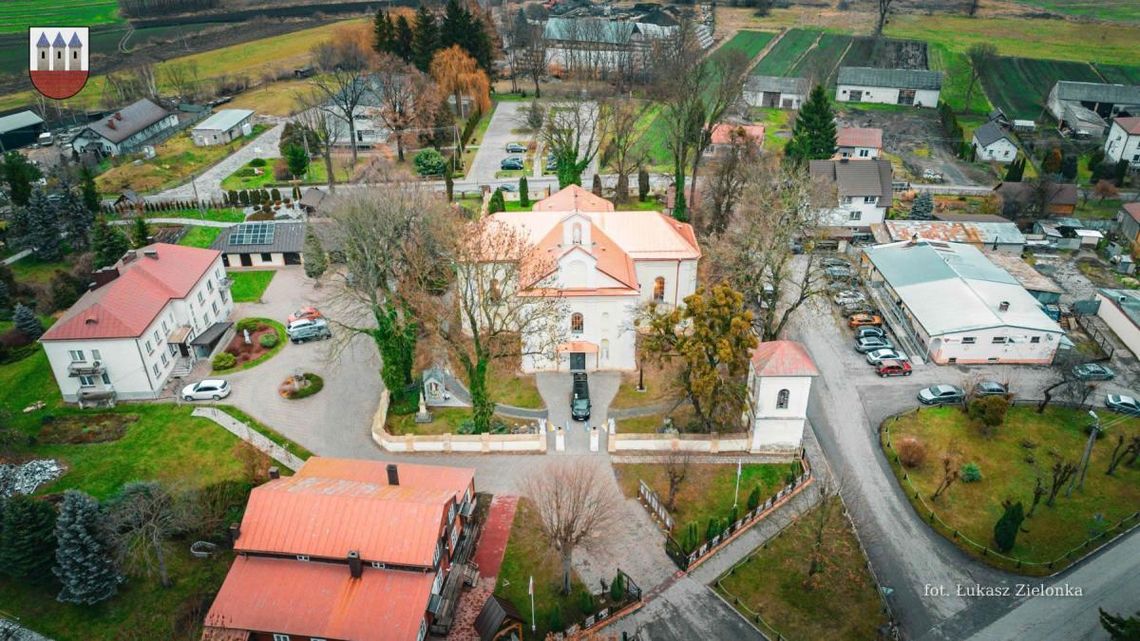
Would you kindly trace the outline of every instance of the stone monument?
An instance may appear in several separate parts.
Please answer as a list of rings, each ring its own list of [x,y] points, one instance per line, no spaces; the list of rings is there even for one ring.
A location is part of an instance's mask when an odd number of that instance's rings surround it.
[[[433,419],[432,414],[427,409],[423,392],[420,392],[418,410],[414,418],[415,423],[430,423]]]

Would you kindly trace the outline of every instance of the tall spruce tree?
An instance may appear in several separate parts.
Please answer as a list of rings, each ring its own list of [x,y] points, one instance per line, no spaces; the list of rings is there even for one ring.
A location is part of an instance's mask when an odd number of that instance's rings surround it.
[[[1103,629],[1108,633],[1110,641],[1140,641],[1140,611],[1127,618],[1121,614],[1114,615],[1098,607],[1100,623]]]
[[[55,531],[56,512],[52,505],[44,500],[21,495],[16,495],[5,500],[0,511],[0,572],[17,579],[42,579],[48,576],[53,563],[56,544]]]
[[[521,207],[529,207],[531,203],[528,190],[528,180],[525,175],[519,178],[519,202]]]
[[[931,194],[927,192],[922,192],[915,197],[908,218],[914,220],[929,220],[932,218],[933,206],[933,200]]]
[[[132,225],[130,242],[133,248],[141,248],[150,243],[151,229],[143,216],[137,216]]]
[[[4,155],[0,164],[0,178],[7,184],[10,200],[13,205],[20,206],[27,205],[32,194],[33,184],[42,177],[42,173],[37,166],[33,164],[18,151],[10,151]]]
[[[130,248],[130,243],[121,230],[109,224],[105,217],[99,216],[92,230],[91,247],[94,254],[94,267],[98,269],[115,264]]]
[[[505,211],[505,200],[501,189],[497,188],[492,194],[488,204],[488,215]]]
[[[430,64],[436,52],[440,48],[439,29],[434,15],[425,5],[421,4],[415,15],[414,33],[412,43],[412,63],[421,71],[427,73],[430,68]]]
[[[11,302],[11,292],[7,283],[1,280],[0,281],[0,319],[5,319],[9,318]]]
[[[40,260],[49,262],[58,260],[63,255],[63,248],[60,236],[61,232],[57,207],[41,190],[34,190],[25,208],[25,226],[22,237],[18,240],[19,244],[32,250],[34,256]]]
[[[792,136],[785,148],[786,157],[796,162],[804,162],[810,160],[831,158],[836,150],[836,133],[835,116],[829,99],[822,85],[817,85],[801,108],[793,128]]]
[[[33,339],[38,339],[44,332],[43,324],[31,308],[26,306],[21,303],[17,303],[13,315],[13,319],[15,328],[25,335]]]
[[[113,555],[104,524],[104,517],[96,500],[88,495],[75,490],[69,490],[64,495],[56,525],[56,564],[52,571],[63,586],[56,600],[61,602],[91,605],[116,595],[120,578],[113,559]]]
[[[1014,161],[1010,163],[1003,181],[1010,182],[1020,182],[1023,176],[1026,159],[1022,156],[1018,156]]]
[[[95,175],[88,167],[83,166],[80,171],[80,190],[83,203],[93,217],[100,212],[101,203],[98,190],[95,181]]]
[[[996,523],[994,527],[994,537],[995,547],[1001,552],[1006,553],[1013,549],[1018,532],[1025,517],[1023,506],[1020,501],[1014,503],[1008,500],[1003,502],[1004,510],[1003,514]]]
[[[373,35],[374,39],[373,46],[374,50],[378,53],[391,53],[394,51],[395,39],[395,28],[386,10],[380,7],[375,15],[373,25]]]
[[[468,53],[484,71],[490,72],[492,46],[484,21],[473,13],[467,5],[457,0],[448,0],[439,33],[439,49],[445,49],[453,45],[457,45]]]
[[[82,250],[89,246],[90,232],[96,212],[88,207],[86,202],[86,195],[82,192],[84,188],[81,184],[78,189],[65,181],[61,183],[60,199],[55,203],[57,220],[60,230],[66,233],[68,243],[73,249]]]
[[[406,62],[411,62],[414,50],[414,34],[410,23],[404,15],[399,15],[396,20],[394,27],[394,34],[393,53]]]

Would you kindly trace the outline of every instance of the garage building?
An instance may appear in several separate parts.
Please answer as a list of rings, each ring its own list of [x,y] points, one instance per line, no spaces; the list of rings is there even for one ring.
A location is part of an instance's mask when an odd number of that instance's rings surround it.
[[[6,152],[26,146],[37,141],[38,137],[44,130],[44,121],[32,111],[26,110],[0,117],[0,152]]]
[[[993,263],[976,247],[966,244],[919,240],[875,246],[865,250],[870,284],[878,289],[888,317],[897,321],[901,328],[922,351],[924,359],[940,364],[1050,364],[1065,335],[1061,327],[1044,313],[1039,302],[1013,276]]]
[[[302,264],[302,255],[305,233],[305,222],[273,222],[267,221],[243,223],[236,225],[225,230],[216,238],[211,248],[222,252],[223,263],[228,267],[274,267]]]
[[[225,144],[249,134],[252,132],[252,119],[254,111],[246,109],[225,109],[217,112],[193,128],[191,135],[195,145],[202,146]]]

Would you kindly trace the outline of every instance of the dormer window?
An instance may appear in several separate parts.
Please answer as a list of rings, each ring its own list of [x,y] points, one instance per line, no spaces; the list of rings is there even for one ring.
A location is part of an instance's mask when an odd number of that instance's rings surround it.
[[[572,243],[578,245],[582,244],[582,227],[580,223],[574,223],[571,230],[572,236]]]

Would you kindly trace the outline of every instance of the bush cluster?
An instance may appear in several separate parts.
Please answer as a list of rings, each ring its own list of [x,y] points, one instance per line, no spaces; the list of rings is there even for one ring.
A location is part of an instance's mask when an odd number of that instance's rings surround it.
[[[902,465],[909,468],[915,468],[921,466],[925,460],[926,452],[925,446],[919,439],[912,437],[906,437],[899,440],[896,444],[895,448],[898,454],[899,460]]]
[[[233,368],[236,364],[237,361],[234,355],[226,352],[222,352],[214,357],[211,363],[214,370],[223,370]]]

